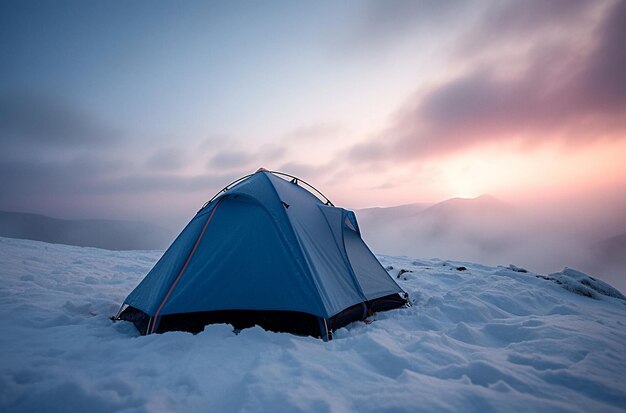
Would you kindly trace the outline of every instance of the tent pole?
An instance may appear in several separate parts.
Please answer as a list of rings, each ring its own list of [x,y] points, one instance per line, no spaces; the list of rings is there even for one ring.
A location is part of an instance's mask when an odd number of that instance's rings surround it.
[[[318,320],[320,326],[321,338],[326,342],[332,339],[331,338],[331,337],[328,330],[328,327],[326,319],[319,317]]]

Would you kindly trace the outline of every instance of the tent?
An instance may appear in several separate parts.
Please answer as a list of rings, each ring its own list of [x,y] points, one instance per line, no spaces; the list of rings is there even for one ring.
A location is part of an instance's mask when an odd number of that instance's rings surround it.
[[[322,194],[304,181],[290,175],[259,169],[256,173],[243,177],[226,187],[203,206],[138,286],[129,294],[115,319],[133,321],[142,335],[175,330],[199,332],[209,323],[229,323],[238,329],[258,325],[268,330],[281,331],[330,339],[333,331],[354,321],[364,319],[372,313],[407,305],[407,295],[388,274],[362,240],[355,213],[336,207]]]

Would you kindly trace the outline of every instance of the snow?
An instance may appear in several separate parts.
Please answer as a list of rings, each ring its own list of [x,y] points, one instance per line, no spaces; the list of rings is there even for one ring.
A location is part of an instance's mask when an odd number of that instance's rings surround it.
[[[303,411],[320,412],[519,411],[626,412],[626,302],[608,285],[572,269],[549,275],[534,274],[514,265],[495,267],[463,262],[378,256],[384,266],[410,295],[414,306],[377,314],[370,324],[359,322],[337,331],[332,342],[264,331],[259,328],[246,329],[236,336],[227,325],[212,325],[199,335],[177,332],[140,337],[131,323],[109,321],[123,300],[159,258],[161,251],[110,251],[0,238],[0,412],[87,412]]]

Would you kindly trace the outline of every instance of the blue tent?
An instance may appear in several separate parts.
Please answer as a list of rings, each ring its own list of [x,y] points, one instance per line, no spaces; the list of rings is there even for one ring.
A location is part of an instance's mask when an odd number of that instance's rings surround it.
[[[127,297],[116,318],[134,322],[142,334],[174,330],[201,331],[206,324],[221,322],[233,324],[237,329],[257,325],[273,331],[287,331],[329,339],[332,331],[353,321],[363,319],[373,312],[399,307],[407,303],[406,294],[387,273],[363,241],[354,212],[335,206],[313,187],[290,175],[260,169],[228,186],[203,206],[143,280]]]

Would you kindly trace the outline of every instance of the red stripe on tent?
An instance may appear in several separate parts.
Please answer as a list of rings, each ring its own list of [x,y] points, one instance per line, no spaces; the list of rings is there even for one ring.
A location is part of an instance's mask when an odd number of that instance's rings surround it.
[[[212,219],[216,211],[223,199],[222,197],[218,202],[209,216],[200,233],[188,257],[171,286],[159,307],[158,308],[153,318],[152,325],[149,333],[153,333],[155,329],[157,322],[159,314],[162,309],[182,276],[195,252],[202,238],[209,223]]]

